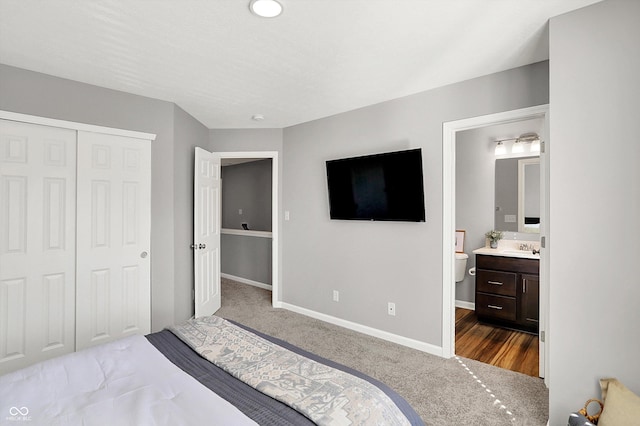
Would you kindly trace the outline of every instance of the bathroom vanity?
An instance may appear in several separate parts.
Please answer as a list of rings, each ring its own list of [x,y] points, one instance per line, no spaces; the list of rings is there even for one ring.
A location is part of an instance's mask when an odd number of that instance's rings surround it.
[[[476,314],[480,321],[529,332],[537,333],[539,320],[539,256],[534,255],[530,252],[506,251],[502,252],[494,249],[483,248],[474,251],[476,258],[476,282],[475,305]]]

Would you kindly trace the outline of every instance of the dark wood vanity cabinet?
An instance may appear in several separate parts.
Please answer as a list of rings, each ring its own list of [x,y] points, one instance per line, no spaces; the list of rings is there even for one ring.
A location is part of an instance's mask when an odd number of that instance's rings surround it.
[[[475,309],[479,320],[507,327],[530,332],[538,333],[539,305],[539,260],[533,259],[486,255],[476,255],[476,290]]]
[[[518,320],[521,325],[530,327],[530,329],[537,332],[538,331],[539,317],[539,274],[521,274],[520,278],[522,289],[519,306],[520,307]]]

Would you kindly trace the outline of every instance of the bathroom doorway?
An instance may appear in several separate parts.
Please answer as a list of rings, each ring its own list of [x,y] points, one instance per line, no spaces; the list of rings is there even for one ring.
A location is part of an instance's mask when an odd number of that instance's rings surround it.
[[[476,314],[485,312],[476,310],[476,288],[493,292],[494,288],[485,288],[477,280],[488,275],[484,273],[475,276],[476,258],[474,251],[486,246],[485,232],[494,229],[503,232],[504,238],[500,243],[503,248],[506,241],[517,248],[524,245],[537,247],[539,243],[538,228],[532,224],[526,228],[518,223],[517,219],[525,216],[518,211],[520,199],[528,208],[526,216],[529,222],[539,222],[540,177],[529,171],[527,187],[519,185],[519,165],[539,162],[539,152],[532,143],[518,142],[524,146],[511,153],[514,143],[520,135],[540,134],[544,128],[544,118],[533,118],[524,120],[481,127],[457,132],[455,145],[456,159],[456,228],[465,230],[467,236],[463,249],[468,258],[463,277],[456,269],[455,301],[456,311],[456,354],[461,356],[537,377],[539,373],[538,340],[533,334],[517,330],[517,324],[501,324],[512,329],[494,325],[485,317],[481,322]],[[512,298],[505,299],[503,295],[491,296],[481,292],[483,300],[489,296],[492,301],[482,307],[491,306],[498,316],[510,309]],[[501,295],[510,283],[499,286]],[[535,274],[538,275],[538,261],[534,259]],[[515,291],[517,286],[513,281],[513,296],[517,296]],[[534,289],[529,282],[529,295]],[[497,152],[497,141],[502,141]],[[487,250],[492,254],[498,250]],[[516,308],[510,312],[516,315]]]
[[[472,250],[485,246],[484,232],[495,228],[495,185],[491,184],[482,190],[478,188],[461,188],[458,184],[459,172],[465,173],[477,184],[483,175],[487,181],[495,179],[495,168],[493,164],[484,167],[473,159],[478,153],[464,151],[462,143],[459,151],[458,142],[467,139],[475,139],[474,150],[484,150],[486,155],[491,155],[494,162],[495,139],[515,137],[526,132],[535,131],[548,146],[548,105],[536,107],[445,123],[443,127],[443,185],[445,193],[443,204],[443,353],[447,357],[456,355],[456,321],[461,331],[471,332],[471,335],[484,335],[487,341],[476,345],[489,345],[504,355],[505,349],[500,347],[501,341],[510,342],[521,341],[533,351],[536,345],[532,342],[531,335],[515,336],[503,328],[479,331],[480,324],[470,324],[474,307],[474,291],[473,278],[466,274],[464,281],[454,285],[454,234],[456,229],[464,229],[460,222],[467,221],[465,250],[469,255],[468,269],[474,266],[475,257]],[[540,313],[539,335],[533,337],[539,352],[539,376],[545,377],[545,338],[548,275],[546,257],[546,251],[542,250],[540,257]],[[548,171],[546,165],[546,156],[544,152],[540,156],[541,177],[540,216],[541,220],[539,237],[544,239],[548,218],[548,204],[546,200],[548,192]],[[473,207],[465,206],[460,197],[477,202]],[[523,235],[513,232],[507,237],[520,239]],[[540,128],[535,130],[531,127],[537,122]],[[461,346],[461,351],[468,349]]]

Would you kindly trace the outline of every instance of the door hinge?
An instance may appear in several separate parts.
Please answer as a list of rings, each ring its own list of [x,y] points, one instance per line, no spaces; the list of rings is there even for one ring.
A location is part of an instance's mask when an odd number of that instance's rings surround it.
[[[546,248],[546,237],[544,236],[541,237],[540,245],[542,248]]]
[[[545,153],[545,143],[546,142],[542,141],[540,143],[540,153]]]
[[[542,330],[540,332],[540,340],[543,344],[545,341],[545,332],[546,331]]]

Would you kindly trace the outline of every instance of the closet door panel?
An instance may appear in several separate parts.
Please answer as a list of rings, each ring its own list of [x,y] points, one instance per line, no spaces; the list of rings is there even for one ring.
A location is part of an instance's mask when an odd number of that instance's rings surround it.
[[[78,320],[76,329],[78,349],[113,340],[131,334],[145,334],[150,332],[150,141],[88,132],[78,132],[78,205],[77,316]]]
[[[0,374],[17,369],[48,358],[71,352],[75,349],[75,186],[76,164],[75,159],[76,131],[4,120],[0,120]]]

